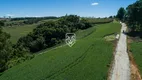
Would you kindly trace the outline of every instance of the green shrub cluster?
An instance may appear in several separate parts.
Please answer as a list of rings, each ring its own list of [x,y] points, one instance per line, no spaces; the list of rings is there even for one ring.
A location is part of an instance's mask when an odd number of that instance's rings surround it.
[[[33,32],[29,33],[27,36],[21,37],[18,41],[16,45],[18,48],[18,46],[22,46],[27,49],[31,52],[33,53],[49,47],[51,47],[62,42],[62,41],[65,37],[65,35],[66,33],[75,32],[79,29],[85,29],[91,27],[91,24],[87,22],[88,21],[84,19],[80,20],[80,17],[76,15],[67,15],[62,17],[57,21],[49,21],[41,24],[37,26],[38,27],[34,29]]]
[[[20,47],[14,47],[14,44],[13,46],[9,39],[10,37],[10,35],[5,32],[3,32],[1,26],[4,26],[3,22],[1,25],[0,23],[0,72],[2,72],[7,69],[10,68],[15,65],[21,62],[22,61],[26,61],[24,60],[30,59],[32,58],[32,54],[30,57],[29,55],[31,54],[28,54],[28,51],[22,47],[18,46]]]

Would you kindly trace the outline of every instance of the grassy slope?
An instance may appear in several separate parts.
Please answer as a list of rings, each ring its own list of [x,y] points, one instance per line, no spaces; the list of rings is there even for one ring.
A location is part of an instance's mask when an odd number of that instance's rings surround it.
[[[17,41],[20,37],[25,35],[32,31],[36,26],[36,24],[32,24],[34,25],[26,25],[22,26],[10,27],[4,27],[3,30],[11,35],[10,41],[11,39],[12,43],[16,43]]]
[[[130,44],[130,50],[132,51],[134,59],[135,59],[136,63],[137,64],[141,74],[142,76],[142,42],[134,42]]]
[[[77,37],[77,39],[81,39],[91,34],[96,30],[96,26],[94,25],[95,26],[84,30],[79,30],[75,33]]]
[[[113,50],[113,46],[111,42],[108,42],[104,41],[103,36],[109,34],[117,32],[121,31],[120,30],[120,25],[117,23],[108,23],[110,24],[106,24],[98,25],[97,29],[93,33],[86,37],[82,39],[77,40],[76,44],[72,47],[71,48],[67,46],[52,50],[44,54],[37,56],[33,59],[29,61],[27,61],[8,70],[1,76],[0,75],[0,80],[52,80],[50,79],[55,80],[102,80],[106,79],[108,71],[108,67],[106,66],[110,63],[112,56]]]

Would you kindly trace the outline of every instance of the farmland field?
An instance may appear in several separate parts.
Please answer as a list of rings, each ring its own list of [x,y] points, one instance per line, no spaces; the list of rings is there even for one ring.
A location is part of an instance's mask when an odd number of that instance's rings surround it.
[[[108,66],[110,63],[112,59],[113,48],[113,44],[112,42],[108,42],[104,40],[104,36],[110,34],[117,33],[120,31],[121,25],[118,23],[109,23],[107,24],[101,24],[96,26],[98,27],[94,28],[91,28],[95,30],[88,29],[88,31],[91,31],[89,35],[84,36],[78,39],[75,45],[72,47],[65,46],[57,49],[51,50],[43,54],[37,56],[33,59],[29,61],[27,61],[8,70],[3,73],[4,74],[0,76],[0,80],[106,80],[107,78],[109,66]],[[82,34],[77,33],[80,35]],[[88,34],[88,33],[89,32],[85,33]]]
[[[142,74],[142,42],[134,42],[130,44],[130,49],[132,52],[132,54],[137,65],[138,65],[138,69],[140,70],[141,76]]]
[[[89,22],[93,24],[99,24],[111,22],[114,20],[110,18],[86,18],[88,21]]]
[[[11,35],[10,41],[11,39],[12,43],[16,43],[17,41],[20,37],[25,35],[32,31],[36,26],[36,24],[32,24],[34,25],[29,25],[19,26],[13,27],[15,26],[11,27],[3,27],[3,30]]]

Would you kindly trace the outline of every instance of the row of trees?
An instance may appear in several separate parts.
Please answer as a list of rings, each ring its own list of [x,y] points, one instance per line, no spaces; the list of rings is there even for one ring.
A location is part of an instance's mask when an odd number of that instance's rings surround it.
[[[62,42],[65,37],[65,34],[70,32],[74,32],[78,30],[79,29],[85,29],[91,27],[91,24],[87,22],[88,21],[84,19],[80,19],[80,17],[76,15],[71,15],[67,16],[67,15],[62,17],[57,21],[49,21],[44,23],[37,26],[38,27],[34,29],[33,32],[29,33],[27,36],[21,37],[18,41],[16,45],[18,48],[18,46],[22,46],[27,49],[31,52],[33,53],[49,47],[53,46]]]
[[[136,2],[130,5],[126,8],[126,10],[123,8],[121,8],[118,10],[117,17],[118,18],[121,20],[126,22],[129,28],[131,34],[132,32],[132,34],[139,33],[136,35],[138,35],[142,36],[142,0],[137,0]]]
[[[54,19],[58,19],[58,17],[23,17],[19,18],[12,18],[9,20],[3,20],[4,23],[5,21],[5,26],[4,24],[5,27],[10,26],[10,27],[13,26],[19,26],[27,24],[32,24],[37,23],[44,20]]]
[[[54,16],[51,16],[47,17],[22,17],[16,18],[12,18],[11,21],[15,21],[24,20],[36,20],[34,19],[38,20],[36,19],[40,20],[51,19],[55,19],[59,18]]]

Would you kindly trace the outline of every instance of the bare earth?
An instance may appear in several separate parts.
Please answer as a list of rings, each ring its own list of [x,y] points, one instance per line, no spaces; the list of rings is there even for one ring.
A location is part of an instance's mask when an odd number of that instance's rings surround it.
[[[120,23],[122,24],[122,27],[119,41],[118,42],[115,55],[113,67],[111,76],[110,77],[111,80],[130,80],[130,64],[128,55],[127,50],[127,42],[126,38],[127,40],[125,33],[124,35],[123,30],[126,31],[126,27],[127,28],[125,24],[124,23]]]

